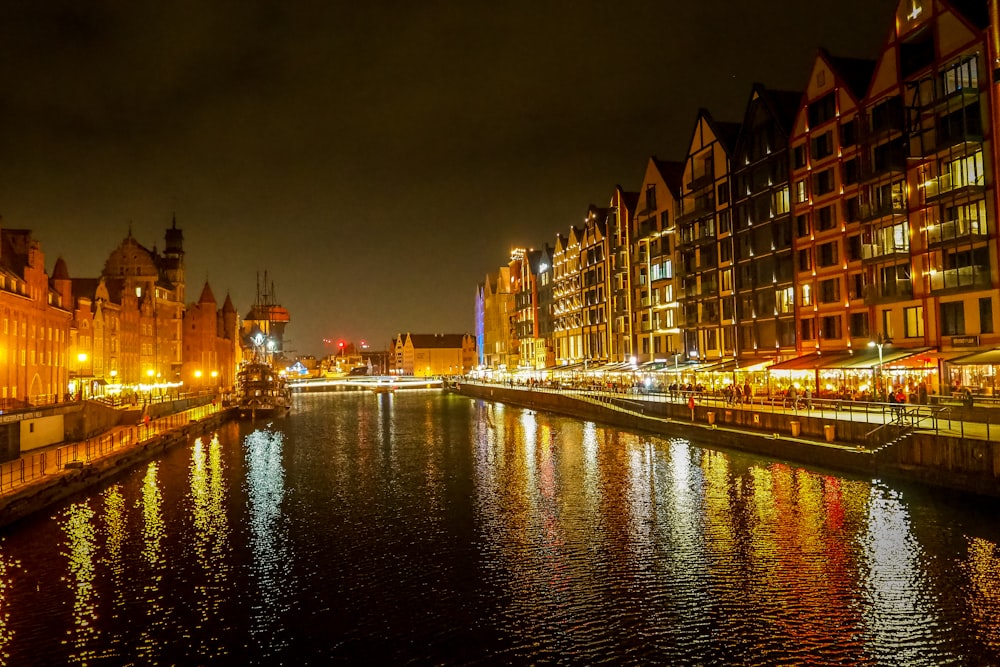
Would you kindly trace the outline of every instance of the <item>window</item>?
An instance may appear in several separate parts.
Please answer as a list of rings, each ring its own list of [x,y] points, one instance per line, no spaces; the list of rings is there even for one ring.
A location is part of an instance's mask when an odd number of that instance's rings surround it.
[[[776,309],[779,314],[794,313],[794,287],[788,287],[786,288],[777,290],[776,295]]]
[[[834,117],[836,111],[835,98],[835,93],[831,92],[818,100],[808,105],[807,115],[810,127],[815,127]]]
[[[812,140],[811,152],[813,160],[819,160],[828,157],[833,153],[832,146],[832,131],[828,131]]]
[[[652,211],[657,208],[656,197],[656,189],[654,185],[649,185],[645,191],[646,209],[648,211]]]
[[[852,158],[852,159],[845,161],[843,165],[843,183],[846,185],[856,184],[859,180],[859,167],[857,158]]]
[[[797,251],[798,255],[798,270],[802,272],[810,271],[812,268],[812,261],[810,249],[801,249]]]
[[[806,166],[806,157],[805,144],[794,147],[793,152],[793,166],[797,169],[802,168]]]
[[[845,147],[857,145],[857,141],[856,120],[852,119],[841,126],[841,145]]]
[[[835,227],[834,205],[830,205],[817,209],[817,221],[818,231],[827,231]]]
[[[979,298],[979,307],[980,333],[985,334],[990,334],[994,333],[994,327],[992,297]]]
[[[787,187],[784,187],[773,194],[772,211],[774,215],[781,215],[787,213],[789,210],[789,191]]]
[[[851,337],[864,337],[866,338],[870,336],[868,314],[864,312],[859,313],[852,313],[850,316],[850,333]]]
[[[718,186],[717,191],[717,201],[720,203],[728,203],[729,199],[729,192],[728,183],[724,182]]]
[[[811,284],[806,283],[801,286],[801,296],[802,294],[801,304],[803,307],[807,307],[813,305],[812,288]]]
[[[817,196],[820,196],[832,192],[834,187],[833,168],[829,168],[815,175],[813,184],[814,192]]]
[[[909,338],[919,338],[924,336],[922,306],[904,308],[904,337]]]
[[[943,335],[950,336],[959,336],[965,334],[964,311],[964,302],[960,301],[941,303],[940,307],[941,327]]]
[[[795,182],[794,187],[794,191],[795,203],[803,203],[807,201],[808,197],[807,189],[805,180],[800,180]]]
[[[811,234],[811,227],[808,215],[806,214],[799,214],[795,219],[797,236],[800,238],[808,236]]]
[[[814,319],[802,319],[800,328],[801,338],[804,341],[808,341],[815,340],[814,329]]]
[[[841,316],[837,315],[838,316],[827,316],[821,318],[821,332],[823,337],[829,339],[838,339],[842,337],[841,320]]]
[[[959,62],[947,69],[940,74],[941,84],[941,88],[943,95],[947,96],[955,92],[968,88],[978,88],[978,62],[976,57],[972,57]]]
[[[730,210],[725,210],[720,212],[719,217],[719,233],[722,234],[732,232],[731,227]]]
[[[821,267],[828,267],[837,265],[839,263],[838,250],[838,242],[834,241],[818,246],[818,253],[817,264]]]
[[[819,282],[819,302],[825,304],[838,302],[840,298],[840,285],[839,278],[834,278]]]
[[[862,259],[862,247],[860,235],[855,234],[847,238],[847,255],[849,261],[856,261]]]

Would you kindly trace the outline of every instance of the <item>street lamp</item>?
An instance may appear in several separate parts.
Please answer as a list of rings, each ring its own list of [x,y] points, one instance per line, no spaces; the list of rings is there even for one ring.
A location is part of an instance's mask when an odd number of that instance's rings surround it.
[[[878,362],[877,372],[875,376],[876,387],[884,401],[885,396],[885,390],[882,376],[883,358],[883,350],[884,346],[891,345],[892,341],[883,334],[879,332],[877,340],[870,341],[868,344],[869,347],[877,348],[879,361]]]
[[[84,398],[83,368],[88,358],[86,353],[81,352],[76,356],[79,363],[78,368],[78,375],[77,379],[79,384],[79,396],[81,400]]]

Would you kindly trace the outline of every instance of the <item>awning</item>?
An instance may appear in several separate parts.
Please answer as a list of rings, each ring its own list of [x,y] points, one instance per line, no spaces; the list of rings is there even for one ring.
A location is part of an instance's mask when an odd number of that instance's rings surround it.
[[[639,371],[648,372],[664,369],[671,363],[666,361],[648,361],[650,362],[645,362],[639,365],[638,367]]]
[[[543,370],[553,372],[571,371],[582,370],[585,362],[579,362],[563,365],[559,365],[543,369]]]
[[[882,367],[888,367],[902,360],[931,350],[932,348],[924,347],[922,348],[893,348],[889,350],[883,349],[881,359],[877,349],[867,348],[856,351],[845,359],[826,366],[826,368],[847,369],[873,369],[881,363]]]
[[[603,373],[614,372],[630,372],[636,369],[630,362],[618,362],[616,363],[611,363],[591,369],[595,372]]]
[[[950,363],[958,365],[1000,365],[1000,349],[993,349],[972,354],[951,360]]]
[[[762,370],[775,361],[770,358],[746,360],[740,360],[730,359],[702,368],[698,369],[698,372],[721,373],[730,373],[736,371],[753,371]]]
[[[781,372],[786,371],[816,370],[822,368],[829,368],[833,364],[849,360],[853,356],[847,352],[832,352],[824,353],[814,352],[802,356],[773,364],[768,368],[768,372],[775,371]]]

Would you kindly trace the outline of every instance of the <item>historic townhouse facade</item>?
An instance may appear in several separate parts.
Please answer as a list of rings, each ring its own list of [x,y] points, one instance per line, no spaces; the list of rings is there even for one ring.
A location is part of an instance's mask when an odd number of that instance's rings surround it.
[[[634,217],[638,200],[638,192],[626,192],[619,184],[615,190],[609,206],[606,227],[609,244],[608,251],[608,271],[611,291],[609,297],[610,349],[609,360],[618,363],[630,361],[635,355],[635,333],[633,329],[632,272],[634,250],[632,233],[632,221]]]
[[[673,253],[676,234],[675,222],[680,206],[680,190],[684,164],[680,162],[667,162],[650,157],[638,196],[638,201],[632,221],[633,293],[632,326],[636,336],[636,355],[639,361],[649,362],[674,356],[680,348],[680,341]]]
[[[681,212],[677,220],[677,259],[675,269],[683,287],[679,297],[681,307],[684,351],[686,358],[699,361],[723,359],[735,355],[734,312],[723,313],[723,302],[732,300],[733,285],[722,282],[731,279],[732,261],[731,250],[724,254],[722,247],[732,247],[729,176],[729,157],[739,131],[739,124],[716,122],[707,110],[701,109],[698,114],[692,134],[682,179],[683,187]]]
[[[40,243],[33,238],[29,229],[1,229],[0,234],[0,315],[2,322],[0,345],[0,399],[5,410],[31,404],[50,403],[63,399],[68,385],[70,330],[71,314],[60,293],[51,288]]]
[[[504,266],[487,276],[484,288],[484,364],[492,368],[511,368],[513,337],[511,330],[511,318],[514,307],[514,296],[510,290],[511,277],[509,267]],[[516,369],[516,362],[512,365]]]
[[[557,235],[553,255],[552,291],[553,311],[553,345],[557,365],[563,365],[584,360],[583,336],[581,264],[581,245],[584,231],[572,225],[567,236]]]
[[[551,365],[554,360],[551,345],[551,278],[552,250],[546,245],[542,250],[531,250],[515,249],[512,256],[516,259],[520,272],[520,278],[514,283],[517,287],[514,300],[514,324],[519,354],[519,367],[537,369]],[[515,264],[513,260],[509,267],[514,271]]]
[[[581,298],[582,346],[580,359],[596,364],[605,363],[610,359],[610,331],[612,312],[610,295],[612,291],[612,278],[609,270],[612,241],[609,237],[609,210],[591,205],[587,212],[581,241],[579,265]]]
[[[791,141],[792,204],[795,262],[797,353],[852,350],[866,345],[872,333],[869,308],[865,301],[865,263],[874,253],[862,245],[859,191],[863,160],[860,137],[865,123],[859,104],[868,87],[875,61],[833,57],[821,49],[814,60],[808,84],[795,120]]]
[[[722,320],[729,321],[735,317],[736,364],[744,366],[796,356],[793,244],[792,220],[790,202],[788,138],[802,96],[801,92],[773,91],[760,84],[755,84],[733,152],[731,186],[732,207],[730,245],[724,242],[724,224],[719,225],[720,294],[722,298]]]

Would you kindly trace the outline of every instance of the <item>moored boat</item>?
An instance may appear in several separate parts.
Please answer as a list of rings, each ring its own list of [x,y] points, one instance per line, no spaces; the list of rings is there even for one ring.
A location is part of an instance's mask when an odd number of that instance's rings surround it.
[[[237,406],[240,417],[252,419],[262,418],[266,419],[285,416],[291,408],[291,393],[282,374],[278,373],[269,363],[253,362],[243,366],[238,375]]]

